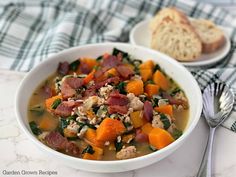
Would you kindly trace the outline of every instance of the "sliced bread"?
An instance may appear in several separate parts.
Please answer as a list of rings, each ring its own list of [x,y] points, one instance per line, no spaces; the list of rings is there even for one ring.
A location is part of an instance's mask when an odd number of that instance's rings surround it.
[[[201,54],[202,50],[202,46],[201,41],[199,37],[195,32],[191,25],[181,23],[177,23],[170,19],[171,18],[166,18],[162,20],[162,22],[155,28],[157,29],[153,32],[151,44],[151,48],[162,52],[180,61],[191,61],[198,58]]]
[[[218,28],[214,23],[208,20],[202,19],[195,19],[191,21],[192,26],[194,27],[196,32],[197,32],[201,39],[203,48],[203,53],[209,53],[213,52],[217,50],[223,46],[225,42],[225,37],[223,31]]]
[[[162,21],[164,19],[168,17],[170,19],[177,23],[185,23],[190,24],[189,20],[188,19],[184,13],[177,9],[173,7],[168,7],[170,8],[164,8],[158,12],[155,16],[151,21],[149,27],[153,33],[157,27]]]

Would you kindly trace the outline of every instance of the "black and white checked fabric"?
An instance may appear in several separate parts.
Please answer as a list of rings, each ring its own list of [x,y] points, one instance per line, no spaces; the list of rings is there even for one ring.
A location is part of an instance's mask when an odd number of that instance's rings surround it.
[[[0,2],[0,68],[21,71],[28,71],[42,61],[51,55],[73,46],[76,46],[90,43],[110,41],[128,42],[129,32],[135,24],[144,19],[152,16],[161,8],[167,6],[175,6],[183,11],[189,16],[196,18],[206,18],[211,20],[218,24],[228,27],[232,42],[232,46],[231,51],[227,57],[222,62],[210,68],[189,69],[197,80],[202,89],[208,84],[215,81],[226,81],[236,92],[236,57],[234,57],[234,52],[236,37],[236,22],[235,17],[231,16],[228,12],[220,8],[211,5],[188,0],[95,0],[52,0],[48,1],[44,0],[5,0]],[[225,122],[223,126],[236,132],[236,105],[230,118]]]

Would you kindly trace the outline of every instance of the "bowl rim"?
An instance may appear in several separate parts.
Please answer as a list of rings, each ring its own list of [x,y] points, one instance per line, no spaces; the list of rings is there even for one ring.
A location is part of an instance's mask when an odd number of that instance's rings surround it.
[[[169,151],[170,149],[175,148],[175,146],[188,137],[196,126],[200,118],[202,110],[202,96],[201,91],[196,80],[184,66],[175,60],[168,56],[162,53],[148,48],[127,43],[113,42],[103,42],[105,43],[100,43],[88,44],[74,47],[66,49],[51,56],[46,59],[30,71],[27,74],[20,83],[16,93],[15,100],[15,112],[17,121],[20,127],[30,140],[32,140],[34,144],[38,147],[42,148],[42,150],[49,152],[49,153],[58,157],[61,159],[66,159],[92,165],[107,165],[112,166],[110,165],[128,164],[134,162],[146,160],[150,158],[154,157],[158,154],[161,154]],[[140,49],[146,52],[161,56],[161,57],[165,58],[171,62],[177,67],[182,70],[191,77],[192,83],[192,87],[195,88],[196,100],[194,100],[200,104],[194,116],[193,121],[189,127],[184,132],[182,136],[166,147],[162,149],[143,156],[122,160],[110,160],[106,161],[96,160],[89,160],[75,157],[64,154],[53,149],[47,146],[40,141],[34,136],[32,132],[30,132],[24,123],[20,111],[19,107],[21,94],[22,89],[26,83],[28,83],[31,76],[38,72],[41,66],[45,65],[56,59],[60,55],[67,55],[75,50],[79,50],[87,48],[94,47],[99,46],[97,45],[104,46],[111,46],[109,45],[120,47],[126,47],[128,48],[133,47],[137,49]]]

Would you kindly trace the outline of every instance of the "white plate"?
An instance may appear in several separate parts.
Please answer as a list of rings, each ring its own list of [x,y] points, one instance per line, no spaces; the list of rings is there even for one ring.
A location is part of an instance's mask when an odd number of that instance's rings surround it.
[[[200,58],[194,61],[188,62],[179,62],[186,66],[193,66],[191,67],[200,66],[210,66],[220,61],[227,55],[230,50],[231,45],[228,33],[228,29],[222,26],[217,26],[220,28],[224,31],[224,36],[225,34],[226,41],[223,47],[218,50],[217,51],[210,54],[202,54]],[[148,27],[149,25],[150,20],[144,20],[146,21],[142,21],[136,25],[135,26],[131,31],[130,36],[129,36],[131,44],[138,45],[150,48],[151,38],[151,33]]]

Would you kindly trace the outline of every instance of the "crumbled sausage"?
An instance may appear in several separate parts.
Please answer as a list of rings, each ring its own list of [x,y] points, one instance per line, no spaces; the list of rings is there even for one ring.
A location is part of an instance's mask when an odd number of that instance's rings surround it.
[[[133,108],[134,111],[142,110],[144,105],[142,101],[132,93],[129,93],[127,96],[130,102],[129,105],[130,108]]]
[[[121,149],[118,153],[117,151],[116,158],[121,160],[123,159],[127,159],[136,157],[136,147],[134,146],[128,146],[128,147]]]
[[[84,109],[87,110],[91,109],[93,107],[91,106],[98,105],[98,106],[104,104],[105,100],[104,99],[97,96],[91,96],[85,100],[83,104]]]
[[[106,86],[102,87],[99,89],[99,92],[100,96],[104,97],[106,100],[113,89],[113,86],[109,85]]]
[[[79,125],[74,121],[70,121],[70,123],[67,127],[67,129],[68,129],[77,133],[78,129],[79,129]]]
[[[45,131],[43,132],[39,135],[38,134],[38,138],[40,141],[44,141],[46,136],[50,133],[46,131]]]
[[[161,116],[156,112],[154,112],[154,114],[152,122],[152,126],[156,128],[160,128],[164,129],[164,125],[162,121],[161,120]],[[172,118],[167,114],[165,114],[165,117],[168,118],[169,122],[172,123]]]
[[[152,127],[158,128],[162,128],[163,130],[164,126],[164,125],[160,119],[160,115],[154,115],[153,118],[152,123]]]
[[[174,97],[175,99],[185,101],[183,102],[187,102],[187,99],[182,91],[178,92],[174,95]]]
[[[158,106],[163,106],[168,104],[168,100],[166,99],[160,99],[158,102]]]
[[[169,133],[173,134],[174,130],[175,128],[176,130],[176,126],[173,122],[167,130]]]

